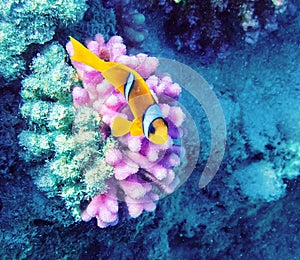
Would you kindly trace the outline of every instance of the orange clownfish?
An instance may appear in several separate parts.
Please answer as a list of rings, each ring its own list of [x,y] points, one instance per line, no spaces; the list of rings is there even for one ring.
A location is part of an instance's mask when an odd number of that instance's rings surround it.
[[[155,101],[144,79],[134,70],[123,64],[115,62],[106,62],[97,56],[72,37],[70,37],[72,45],[73,45],[74,53],[71,59],[78,62],[85,64],[93,68],[102,73],[103,77],[115,87],[119,91],[123,94],[129,106],[134,117],[134,121],[130,121],[120,116],[116,117],[113,121],[111,127],[113,136],[123,136],[129,132],[134,136],[138,136],[143,135],[154,144],[164,144],[168,138],[168,126],[166,121],[163,117],[160,109],[158,105]]]

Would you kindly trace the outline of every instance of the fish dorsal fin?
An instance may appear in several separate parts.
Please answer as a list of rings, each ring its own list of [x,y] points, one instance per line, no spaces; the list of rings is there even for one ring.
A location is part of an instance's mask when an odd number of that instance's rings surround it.
[[[144,135],[143,134],[142,124],[139,118],[135,118],[130,127],[130,131],[131,135],[136,136]]]
[[[124,93],[124,86],[126,83],[130,72],[133,72],[130,68],[122,64],[116,63],[114,63],[114,66],[102,72],[103,77],[108,81],[117,89],[121,92]]]
[[[117,137],[122,136],[126,134],[130,131],[132,123],[132,122],[120,116],[117,116],[113,121],[111,126],[112,134],[113,136]]]

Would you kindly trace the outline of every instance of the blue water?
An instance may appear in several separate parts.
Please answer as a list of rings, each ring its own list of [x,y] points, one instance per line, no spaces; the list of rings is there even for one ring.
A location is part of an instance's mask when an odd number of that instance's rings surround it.
[[[28,126],[19,111],[22,101],[19,94],[22,79],[30,74],[29,66],[33,57],[47,45],[29,45],[22,55],[26,63],[25,70],[14,79],[2,77],[2,98],[0,104],[1,141],[0,166],[0,208],[1,246],[0,253],[1,259],[275,259],[300,259],[300,223],[299,214],[300,192],[299,180],[300,152],[300,48],[300,17],[279,21],[279,26],[276,31],[260,38],[256,45],[247,44],[242,37],[231,43],[225,54],[221,57],[204,62],[200,55],[187,50],[179,51],[165,38],[164,29],[160,19],[155,19],[160,12],[144,12],[147,22],[144,26],[148,31],[146,40],[141,44],[128,44],[128,53],[144,52],[151,55],[175,60],[187,65],[201,75],[208,83],[218,99],[222,108],[226,124],[226,147],[225,154],[217,174],[204,189],[198,187],[199,179],[209,155],[210,148],[209,123],[203,110],[197,106],[193,106],[194,97],[183,96],[181,100],[196,122],[201,145],[200,156],[193,172],[186,182],[172,194],[159,201],[155,212],[145,213],[135,219],[126,217],[124,212],[116,226],[100,229],[94,220],[87,222],[71,222],[68,210],[59,196],[50,198],[34,184],[31,171],[35,168],[35,162],[27,162],[19,155],[18,134]],[[83,21],[78,20],[75,28],[69,23],[60,33],[58,28],[53,39],[65,45],[69,32],[83,36],[84,26],[79,26],[89,19],[85,17]],[[143,3],[139,3],[138,9],[142,11]],[[6,14],[1,14],[4,20]]]

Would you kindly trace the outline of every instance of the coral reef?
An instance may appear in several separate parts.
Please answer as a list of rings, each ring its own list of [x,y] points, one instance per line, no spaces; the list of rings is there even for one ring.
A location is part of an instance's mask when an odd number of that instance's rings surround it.
[[[213,259],[237,259],[241,258],[254,259],[298,259],[300,254],[299,186],[299,104],[300,69],[299,64],[299,17],[297,22],[286,26],[279,26],[277,37],[265,39],[258,38],[262,43],[255,46],[236,46],[232,48],[233,53],[221,62],[214,63],[209,66],[200,66],[196,54],[192,58],[177,52],[177,58],[203,74],[221,101],[228,124],[228,135],[226,157],[222,166],[214,181],[204,189],[200,190],[197,186],[200,163],[185,185],[169,196],[159,201],[155,212],[145,212],[138,218],[129,220],[111,228],[100,230],[93,222],[83,223],[63,227],[67,222],[65,218],[69,213],[62,200],[55,198],[48,199],[45,194],[37,189],[28,173],[31,168],[39,166],[41,171],[33,175],[35,183],[39,174],[53,176],[50,170],[44,167],[45,161],[53,159],[55,149],[53,142],[49,142],[51,149],[41,153],[37,149],[37,157],[26,150],[27,157],[32,163],[25,162],[18,155],[19,149],[17,135],[25,128],[26,120],[22,120],[19,115],[20,99],[18,82],[10,82],[2,91],[0,130],[1,136],[0,213],[1,243],[0,254],[3,259],[125,259],[199,259],[199,257]],[[243,176],[237,176],[253,164],[259,167],[267,165],[267,171],[261,172],[264,177],[276,175],[276,179],[285,185],[285,196],[267,203],[257,192],[255,196],[247,196],[240,186]],[[57,103],[56,99],[43,96],[43,98],[24,100],[24,114],[28,115],[30,133],[36,132],[42,135],[48,132],[48,113],[43,112]],[[72,82],[65,92],[67,100],[71,100],[69,87],[77,98],[79,108],[90,97],[87,91],[79,86],[73,89],[72,84],[79,84],[72,72],[65,80],[72,77]],[[48,67],[46,62],[41,65],[47,67],[50,74],[54,66],[62,62],[55,51],[48,61],[57,60]],[[48,72],[39,75],[39,67],[32,71],[37,77],[32,87],[47,77]],[[159,52],[169,53],[170,49],[164,44],[159,48],[153,47]],[[125,208],[125,202],[111,202],[117,204],[119,212]],[[56,80],[58,75],[54,73],[52,87],[62,85]],[[65,64],[59,74],[62,75],[71,68]],[[266,185],[275,180],[266,178],[259,184]],[[228,185],[232,172],[234,176],[234,186]],[[72,100],[58,103],[73,107]],[[154,37],[148,40],[153,46],[158,40]],[[99,112],[91,123],[90,128],[99,118]],[[84,92],[83,96],[75,94],[75,89]],[[38,123],[39,117],[44,119],[42,128]],[[35,106],[29,105],[36,102],[49,102]],[[108,199],[103,195],[101,199],[108,205]],[[252,171],[253,178],[258,173],[257,168]],[[39,185],[47,184],[47,177],[44,182],[40,179]],[[53,190],[53,196],[60,194],[58,190]],[[39,112],[29,113],[30,107]],[[88,217],[95,214],[87,209]],[[162,30],[157,30],[157,34],[163,35]],[[271,0],[273,3],[288,2]],[[47,51],[38,56],[42,59]],[[205,122],[199,120],[201,128]],[[205,140],[209,135],[201,134]],[[155,25],[159,26],[158,21],[152,21]],[[251,180],[262,181],[258,177]],[[51,187],[47,186],[47,195]],[[60,53],[65,54],[60,46]],[[112,204],[111,213],[115,210]],[[190,99],[185,104],[190,104]],[[43,157],[46,152],[48,157]]]
[[[151,90],[156,94],[156,98],[169,127],[169,139],[165,145],[154,145],[143,136],[135,137],[129,134],[125,136],[116,138],[119,148],[111,149],[106,153],[105,159],[107,164],[112,166],[114,175],[107,181],[108,191],[94,197],[82,215],[83,220],[90,220],[93,216],[97,218],[98,226],[104,227],[118,223],[118,200],[124,200],[127,206],[129,215],[137,218],[144,210],[153,211],[156,207],[155,202],[161,197],[174,191],[180,182],[179,178],[173,170],[180,165],[183,148],[176,140],[180,140],[182,134],[180,129],[185,117],[180,107],[170,105],[164,101],[167,97],[174,102],[182,90],[177,84],[173,84],[169,76],[165,76],[161,79],[153,75],[158,65],[158,60],[141,53],[135,56],[126,56],[126,46],[122,43],[122,38],[117,36],[112,37],[106,44],[102,35],[96,35],[95,40],[87,42],[87,47],[102,59],[122,63],[134,69],[143,77]],[[74,106],[78,108],[87,106],[97,110],[104,125],[110,126],[114,117],[121,114],[125,117],[131,116],[126,111],[126,101],[123,95],[102,77],[101,73],[81,63],[73,62],[82,81],[84,88],[76,87],[73,91]],[[104,140],[108,137],[107,129],[100,129]],[[70,42],[67,46],[68,51],[72,56],[73,50]]]
[[[24,54],[30,44],[42,44],[51,40],[57,27],[64,27],[82,18],[87,6],[84,1],[79,1],[77,0],[65,2],[51,0],[43,1],[44,2],[27,0],[23,1],[9,0],[11,1],[2,1],[0,4],[0,16],[1,20],[0,25],[0,71],[1,75],[10,80],[17,78],[25,69],[25,65]]]
[[[232,25],[228,21],[228,16],[224,15],[224,11],[214,7],[213,3],[210,1],[186,1],[186,3],[181,3],[177,4],[173,2],[171,3],[168,2],[164,4],[160,1],[161,8],[166,9],[167,15],[167,20],[165,24],[166,35],[169,37],[172,44],[176,46],[178,50],[186,50],[201,54],[203,61],[211,62],[219,53],[222,54],[226,53],[233,31]]]
[[[209,62],[218,56],[225,57],[232,40],[236,40],[242,36],[247,43],[254,44],[262,37],[269,35],[278,29],[278,20],[284,16],[289,20],[296,16],[297,10],[296,4],[291,1],[271,1],[263,2],[255,0],[251,1],[210,0],[202,1],[189,0],[180,2],[174,1],[158,0],[157,5],[165,11],[167,18],[165,25],[166,34],[178,50],[186,50],[201,54],[203,62]]]
[[[103,227],[114,225],[118,222],[119,201],[125,201],[130,217],[138,217],[144,210],[153,211],[159,198],[173,192],[180,182],[180,177],[175,173],[180,167],[184,167],[184,163],[180,160],[185,150],[179,142],[183,134],[181,127],[185,118],[181,108],[172,103],[177,99],[182,89],[178,85],[173,83],[169,76],[157,77],[154,73],[158,65],[158,59],[142,54],[131,56],[126,56],[126,47],[122,42],[122,37],[114,36],[106,44],[102,35],[96,35],[94,40],[87,43],[88,48],[105,60],[120,62],[138,71],[147,81],[148,86],[152,90],[165,118],[169,125],[169,139],[165,145],[153,145],[144,136],[136,137],[129,135],[113,139],[110,133],[110,125],[114,117],[121,114],[126,117],[130,116],[126,110],[126,101],[120,92],[116,91],[113,86],[103,79],[101,73],[77,62],[72,62],[77,70],[78,77],[82,80],[83,88],[81,87],[74,70],[65,63],[66,56],[61,46],[55,42],[35,58],[31,67],[33,73],[22,81],[23,88],[21,92],[24,102],[21,108],[21,113],[29,122],[29,129],[22,131],[19,136],[20,145],[25,148],[21,156],[27,161],[34,161],[37,165],[30,173],[38,187],[46,192],[49,197],[60,196],[70,210],[75,220],[79,220],[80,214],[86,203],[91,201],[82,214],[82,218],[87,221],[94,217],[98,219],[98,226]],[[66,46],[69,53],[73,52],[70,43]]]

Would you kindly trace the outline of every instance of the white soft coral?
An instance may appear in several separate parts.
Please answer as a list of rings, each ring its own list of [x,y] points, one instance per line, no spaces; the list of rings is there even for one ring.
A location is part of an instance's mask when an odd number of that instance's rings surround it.
[[[254,201],[261,200],[269,202],[278,199],[284,195],[285,193],[286,184],[282,182],[284,181],[278,175],[273,168],[271,163],[266,161],[262,161],[253,163],[240,170],[236,171],[233,176],[237,181],[244,195],[248,196],[250,200]]]

